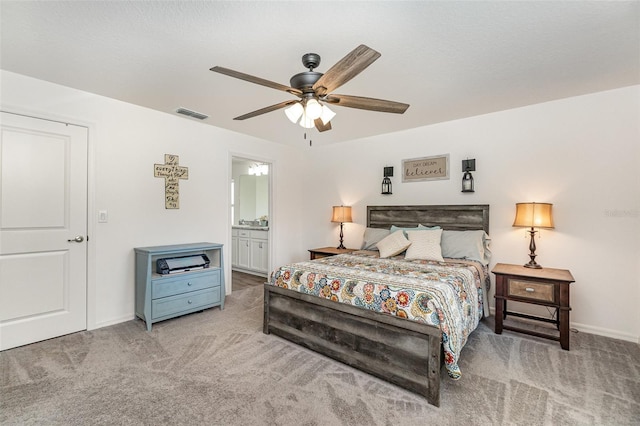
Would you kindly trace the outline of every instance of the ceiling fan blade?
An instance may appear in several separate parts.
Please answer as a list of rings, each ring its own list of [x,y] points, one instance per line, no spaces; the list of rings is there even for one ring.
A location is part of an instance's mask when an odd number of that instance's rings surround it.
[[[405,112],[410,105],[403,103],[391,101],[372,98],[335,94],[332,94],[321,100],[332,105],[382,112],[395,113],[401,114]]]
[[[312,87],[318,96],[322,96],[333,91],[350,80],[361,72],[381,56],[380,53],[364,45],[360,45],[331,67]]]
[[[314,122],[316,129],[320,132],[322,132],[333,129],[330,122],[327,122],[327,124],[324,124],[320,118],[318,118],[314,120]]]
[[[301,96],[303,94],[300,90],[287,86],[264,79],[240,72],[219,66],[215,66],[210,69],[211,71],[223,74],[232,77],[247,81],[253,83],[261,85],[293,94],[297,96]]]
[[[248,113],[234,118],[234,120],[243,120],[254,117],[286,107],[295,103],[300,102],[297,100],[289,100],[270,106]]]

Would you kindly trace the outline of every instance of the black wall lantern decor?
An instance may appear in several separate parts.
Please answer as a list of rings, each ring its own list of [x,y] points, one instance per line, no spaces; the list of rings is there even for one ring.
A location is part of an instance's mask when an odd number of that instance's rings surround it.
[[[382,194],[392,194],[392,184],[390,179],[388,178],[393,176],[393,167],[384,167],[383,173],[384,177],[382,183]]]
[[[468,159],[466,160],[462,160],[462,169],[464,172],[462,179],[462,192],[474,192],[474,181],[471,171],[475,171],[475,159]]]

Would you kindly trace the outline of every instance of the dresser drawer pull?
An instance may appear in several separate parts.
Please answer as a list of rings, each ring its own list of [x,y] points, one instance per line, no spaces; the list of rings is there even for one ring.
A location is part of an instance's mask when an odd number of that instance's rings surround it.
[[[193,303],[192,300],[188,300],[188,304],[192,304]]]
[[[535,292],[535,289],[530,287],[528,287],[524,289],[526,290],[524,291],[529,292]]]
[[[187,283],[188,286],[192,286],[192,283],[190,282]]]

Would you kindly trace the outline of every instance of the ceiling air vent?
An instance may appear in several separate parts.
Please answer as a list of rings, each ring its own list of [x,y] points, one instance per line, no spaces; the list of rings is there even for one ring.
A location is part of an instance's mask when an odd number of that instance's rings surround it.
[[[180,114],[194,118],[201,120],[207,119],[208,117],[207,115],[197,112],[184,108],[179,107],[176,111],[176,113]]]

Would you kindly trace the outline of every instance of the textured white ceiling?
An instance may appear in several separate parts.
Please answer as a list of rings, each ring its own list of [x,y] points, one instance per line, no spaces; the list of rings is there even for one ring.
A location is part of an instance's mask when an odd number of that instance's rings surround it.
[[[335,92],[392,100],[411,104],[405,115],[381,113],[334,107],[333,130],[326,132],[306,131],[315,144],[326,144],[407,129],[556,99],[627,86],[640,83],[640,1],[629,2],[498,2],[411,1],[339,2],[299,1],[294,2],[248,1],[1,1],[1,65],[2,69],[144,106],[171,114],[180,106],[210,115],[205,123],[281,143],[302,144],[305,130],[289,122],[281,110],[238,122],[232,118],[294,97],[289,94],[211,72],[209,68],[218,65],[287,85],[291,76],[304,70],[300,57],[309,51],[320,54],[323,60],[316,71],[323,72],[357,46],[363,43],[383,54],[370,67]]]

